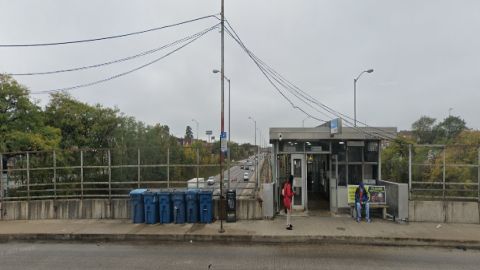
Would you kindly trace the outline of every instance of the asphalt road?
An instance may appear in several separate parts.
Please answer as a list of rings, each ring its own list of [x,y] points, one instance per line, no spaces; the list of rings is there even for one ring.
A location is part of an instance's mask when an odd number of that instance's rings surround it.
[[[406,248],[321,245],[221,245],[194,243],[173,243],[154,245],[128,244],[73,244],[9,243],[0,245],[0,270],[21,269],[61,270],[70,269],[126,269],[130,270],[137,269],[249,269],[352,269],[356,270],[367,269],[433,269],[437,270],[446,269],[479,269],[480,259],[480,251],[448,249]]]
[[[238,195],[247,195],[252,194],[253,190],[252,188],[255,187],[256,179],[252,178],[255,173],[255,169],[253,166],[253,170],[245,170],[240,168],[240,166],[233,166],[230,170],[230,176],[231,182],[230,189],[235,189]],[[216,174],[215,179],[215,183],[212,187],[215,189],[213,194],[218,194],[220,187],[220,176]],[[244,174],[246,171],[249,175],[249,180],[245,181],[244,178]],[[224,178],[226,178],[229,170],[224,170]],[[227,180],[224,183],[224,188],[227,189]],[[243,163],[247,160],[242,160],[238,163]],[[254,158],[252,157],[249,159],[251,160]]]

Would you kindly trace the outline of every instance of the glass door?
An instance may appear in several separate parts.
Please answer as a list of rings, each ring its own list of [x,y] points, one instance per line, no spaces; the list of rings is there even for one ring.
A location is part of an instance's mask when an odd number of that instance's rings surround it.
[[[305,155],[299,154],[291,154],[291,173],[294,177],[293,182],[293,190],[295,193],[292,203],[292,209],[299,210],[303,210],[305,207],[304,203],[306,200],[305,196],[306,196],[305,192],[306,182],[306,172]]]

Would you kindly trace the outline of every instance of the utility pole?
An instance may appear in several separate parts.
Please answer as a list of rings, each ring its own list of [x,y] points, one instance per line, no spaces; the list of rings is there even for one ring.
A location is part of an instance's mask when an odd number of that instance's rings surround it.
[[[224,0],[221,0],[221,74],[220,78],[221,82],[221,133],[223,136],[224,130],[224,75],[225,77],[224,68],[224,11]],[[223,221],[222,217],[224,209],[223,200],[223,167],[224,153],[220,150],[220,205],[219,209],[223,212],[220,212],[220,228],[219,233],[224,233],[225,231],[223,227]]]

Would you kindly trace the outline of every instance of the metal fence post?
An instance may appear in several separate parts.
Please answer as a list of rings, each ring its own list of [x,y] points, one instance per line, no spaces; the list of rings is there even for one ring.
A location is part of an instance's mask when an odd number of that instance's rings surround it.
[[[197,147],[196,151],[196,155],[197,165],[196,170],[196,174],[197,190],[199,187],[199,167],[200,163],[199,154],[199,150]]]
[[[112,170],[111,165],[111,152],[109,148],[108,153],[108,182],[109,188],[108,186],[109,194],[109,200],[111,200],[112,193],[111,190],[111,181],[112,179],[111,168]]]
[[[409,189],[409,198],[411,201],[412,197],[412,146],[413,145],[409,144],[408,151],[409,151],[408,170]]]
[[[442,196],[444,201],[445,201],[446,183],[445,184],[446,172],[446,145],[442,148],[444,148],[443,155],[443,172],[442,183],[443,189],[442,187],[443,194]]]
[[[29,152],[26,153],[27,163],[27,200],[30,201],[30,167],[29,156]]]
[[[56,172],[57,174],[56,169],[56,152],[57,151],[53,150],[53,177],[54,193],[54,199],[57,199],[57,190],[56,183],[57,177]]]
[[[168,147],[167,150],[167,188],[170,188],[170,151]]]
[[[477,198],[479,202],[479,205],[480,203],[480,146],[478,149],[478,157],[477,174],[477,183],[478,193]],[[480,205],[479,206],[479,215],[480,213]]]
[[[84,163],[83,156],[83,150],[81,150],[80,153],[81,163],[80,161],[81,178],[81,199],[83,199],[84,192],[83,188],[84,190],[84,184],[83,186],[84,178],[84,174],[83,161]]]
[[[138,148],[137,151],[137,166],[138,164],[137,169],[137,188],[140,188],[141,170],[140,167],[141,162],[140,155],[140,148]]]

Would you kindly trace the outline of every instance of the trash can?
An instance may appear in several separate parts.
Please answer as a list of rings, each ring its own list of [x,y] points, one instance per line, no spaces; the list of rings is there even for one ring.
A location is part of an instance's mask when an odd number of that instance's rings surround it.
[[[162,224],[171,223],[172,221],[171,193],[167,191],[157,192],[159,204],[159,222]]]
[[[226,196],[227,203],[226,216],[226,221],[229,222],[236,222],[236,191],[234,190],[228,190]]]
[[[173,222],[177,224],[181,224],[185,223],[186,219],[185,214],[185,192],[183,191],[175,191],[172,193],[173,211]]]
[[[199,205],[200,219],[200,223],[211,223],[213,219],[213,203],[212,205],[213,200],[212,191],[200,191],[199,194]]]
[[[145,191],[143,195],[144,199],[145,219],[145,223],[148,224],[155,224],[159,222],[159,213],[158,206],[159,208],[157,193],[152,191]]]
[[[191,189],[186,192],[186,206],[187,222],[190,223],[197,223],[198,221],[199,216],[198,197],[198,193],[199,191],[195,189]]]
[[[144,203],[143,196],[144,192],[148,190],[146,189],[135,189],[130,192],[131,212],[132,223],[144,223],[145,221]]]

